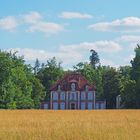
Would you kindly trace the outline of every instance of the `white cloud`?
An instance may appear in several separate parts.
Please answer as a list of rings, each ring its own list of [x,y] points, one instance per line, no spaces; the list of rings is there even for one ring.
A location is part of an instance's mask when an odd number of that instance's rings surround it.
[[[11,16],[10,16],[0,19],[0,28],[3,29],[11,31],[14,31],[18,25],[18,22],[15,17]]]
[[[37,32],[35,31],[40,32],[55,34],[59,32],[64,30],[64,27],[59,24],[50,22],[37,22],[37,23],[30,26],[28,30],[30,32]]]
[[[136,56],[134,54],[130,54],[127,58],[124,58],[124,62],[127,64],[130,64],[130,61],[134,59],[133,58]]]
[[[44,18],[39,12],[33,11],[34,12],[29,12],[28,14],[17,16],[16,17],[10,16],[0,19],[0,27],[1,29],[5,29],[10,31],[14,31],[18,25],[22,26],[26,25],[27,30],[25,31],[32,32],[42,32],[48,35],[49,34],[55,34],[59,32],[64,31],[64,27],[61,25],[57,23],[53,22],[49,22],[44,19]]]
[[[25,15],[22,15],[23,19],[25,23],[29,23],[33,24],[41,20],[42,20],[43,16],[42,18],[42,15],[38,12],[32,11],[34,12],[31,12]]]
[[[106,59],[101,59],[101,64],[106,66],[110,66],[118,68],[119,66],[120,65],[116,65],[113,61]]]
[[[123,48],[117,43],[112,41],[108,41],[107,40],[103,41],[89,42],[84,42],[79,44],[67,45],[62,46],[61,45],[60,50],[65,52],[65,50],[66,52],[68,47],[70,50],[77,51],[77,50],[82,51],[88,50],[88,51],[92,49],[93,49],[99,52],[117,52],[121,50]]]
[[[35,61],[37,57],[40,61],[45,62],[50,58],[54,57],[54,55],[57,59],[58,60],[63,62],[63,65],[69,65],[74,63],[78,63],[81,59],[82,61],[82,54],[78,53],[79,52],[67,51],[67,53],[64,52],[60,50],[57,51],[59,52],[52,52],[44,50],[37,49],[27,48],[12,48],[7,50],[8,51],[14,52],[18,52],[17,55],[20,56],[24,56],[24,59],[27,61]],[[76,59],[73,59],[74,58]]]
[[[69,19],[89,19],[93,18],[93,16],[85,13],[73,12],[62,12],[60,16],[58,17]]]
[[[138,35],[124,35],[119,38],[117,39],[120,41],[133,42],[140,42],[140,36]]]
[[[92,49],[96,50],[98,52],[114,53],[119,51],[121,50],[121,46],[118,44],[112,41],[99,41],[95,42],[86,42],[78,44],[68,45],[63,45],[59,46],[58,50],[54,52],[54,51],[41,50],[39,49],[24,48],[8,49],[7,51],[13,50],[11,51],[13,52],[17,51],[19,56],[24,56],[25,60],[29,62],[31,61],[35,61],[37,57],[41,62],[46,62],[46,60],[55,56],[57,59],[58,60],[63,62],[63,66],[65,67],[69,67],[78,63],[82,61],[85,61],[85,53],[90,51]],[[114,63],[108,60],[108,61],[103,59],[101,62],[106,65],[116,66]]]
[[[136,17],[125,17],[127,18],[119,19],[109,22],[102,22],[90,25],[89,28],[94,30],[101,31],[108,31],[123,32],[140,32],[140,18]]]

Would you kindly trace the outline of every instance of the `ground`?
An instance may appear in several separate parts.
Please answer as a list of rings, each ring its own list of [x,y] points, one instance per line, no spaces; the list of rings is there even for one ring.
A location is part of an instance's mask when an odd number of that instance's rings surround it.
[[[0,110],[0,140],[139,140],[140,136],[140,110],[113,110],[79,111],[57,111],[37,110]]]

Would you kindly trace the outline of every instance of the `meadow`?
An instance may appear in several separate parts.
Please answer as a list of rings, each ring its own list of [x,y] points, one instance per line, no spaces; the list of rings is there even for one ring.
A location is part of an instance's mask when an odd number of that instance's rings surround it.
[[[105,110],[83,111],[57,111],[37,110],[0,110],[0,140],[140,140],[140,110]]]

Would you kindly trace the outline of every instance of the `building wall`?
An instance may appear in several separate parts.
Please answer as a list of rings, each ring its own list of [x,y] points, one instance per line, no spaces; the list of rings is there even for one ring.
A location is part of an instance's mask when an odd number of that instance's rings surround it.
[[[93,91],[66,91],[67,92],[63,91],[53,91],[51,92],[50,109],[56,109],[54,110],[61,109],[72,109],[72,105],[74,105],[74,109],[94,109],[95,107],[95,92]]]

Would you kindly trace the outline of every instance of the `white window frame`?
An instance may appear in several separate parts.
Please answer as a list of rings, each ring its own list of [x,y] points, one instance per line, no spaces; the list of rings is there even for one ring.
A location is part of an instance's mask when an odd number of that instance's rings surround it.
[[[58,93],[57,92],[53,92],[53,100],[58,100]]]
[[[93,103],[92,102],[88,102],[88,110],[92,110],[93,108],[92,107]]]
[[[88,100],[93,100],[93,92],[88,92]]]
[[[53,108],[54,110],[58,110],[58,102],[54,102],[53,104]]]
[[[81,92],[81,100],[85,100],[86,98],[86,93],[85,92]]]
[[[77,93],[75,92],[71,92],[70,95],[70,100],[76,100],[76,97]],[[73,97],[74,94],[74,99]]]
[[[85,110],[86,108],[86,103],[85,102],[81,102],[81,110]]]
[[[65,94],[66,93],[62,92],[60,94],[60,100],[65,100]]]
[[[60,109],[63,110],[65,109],[65,104],[66,103],[62,102],[60,104]]]

